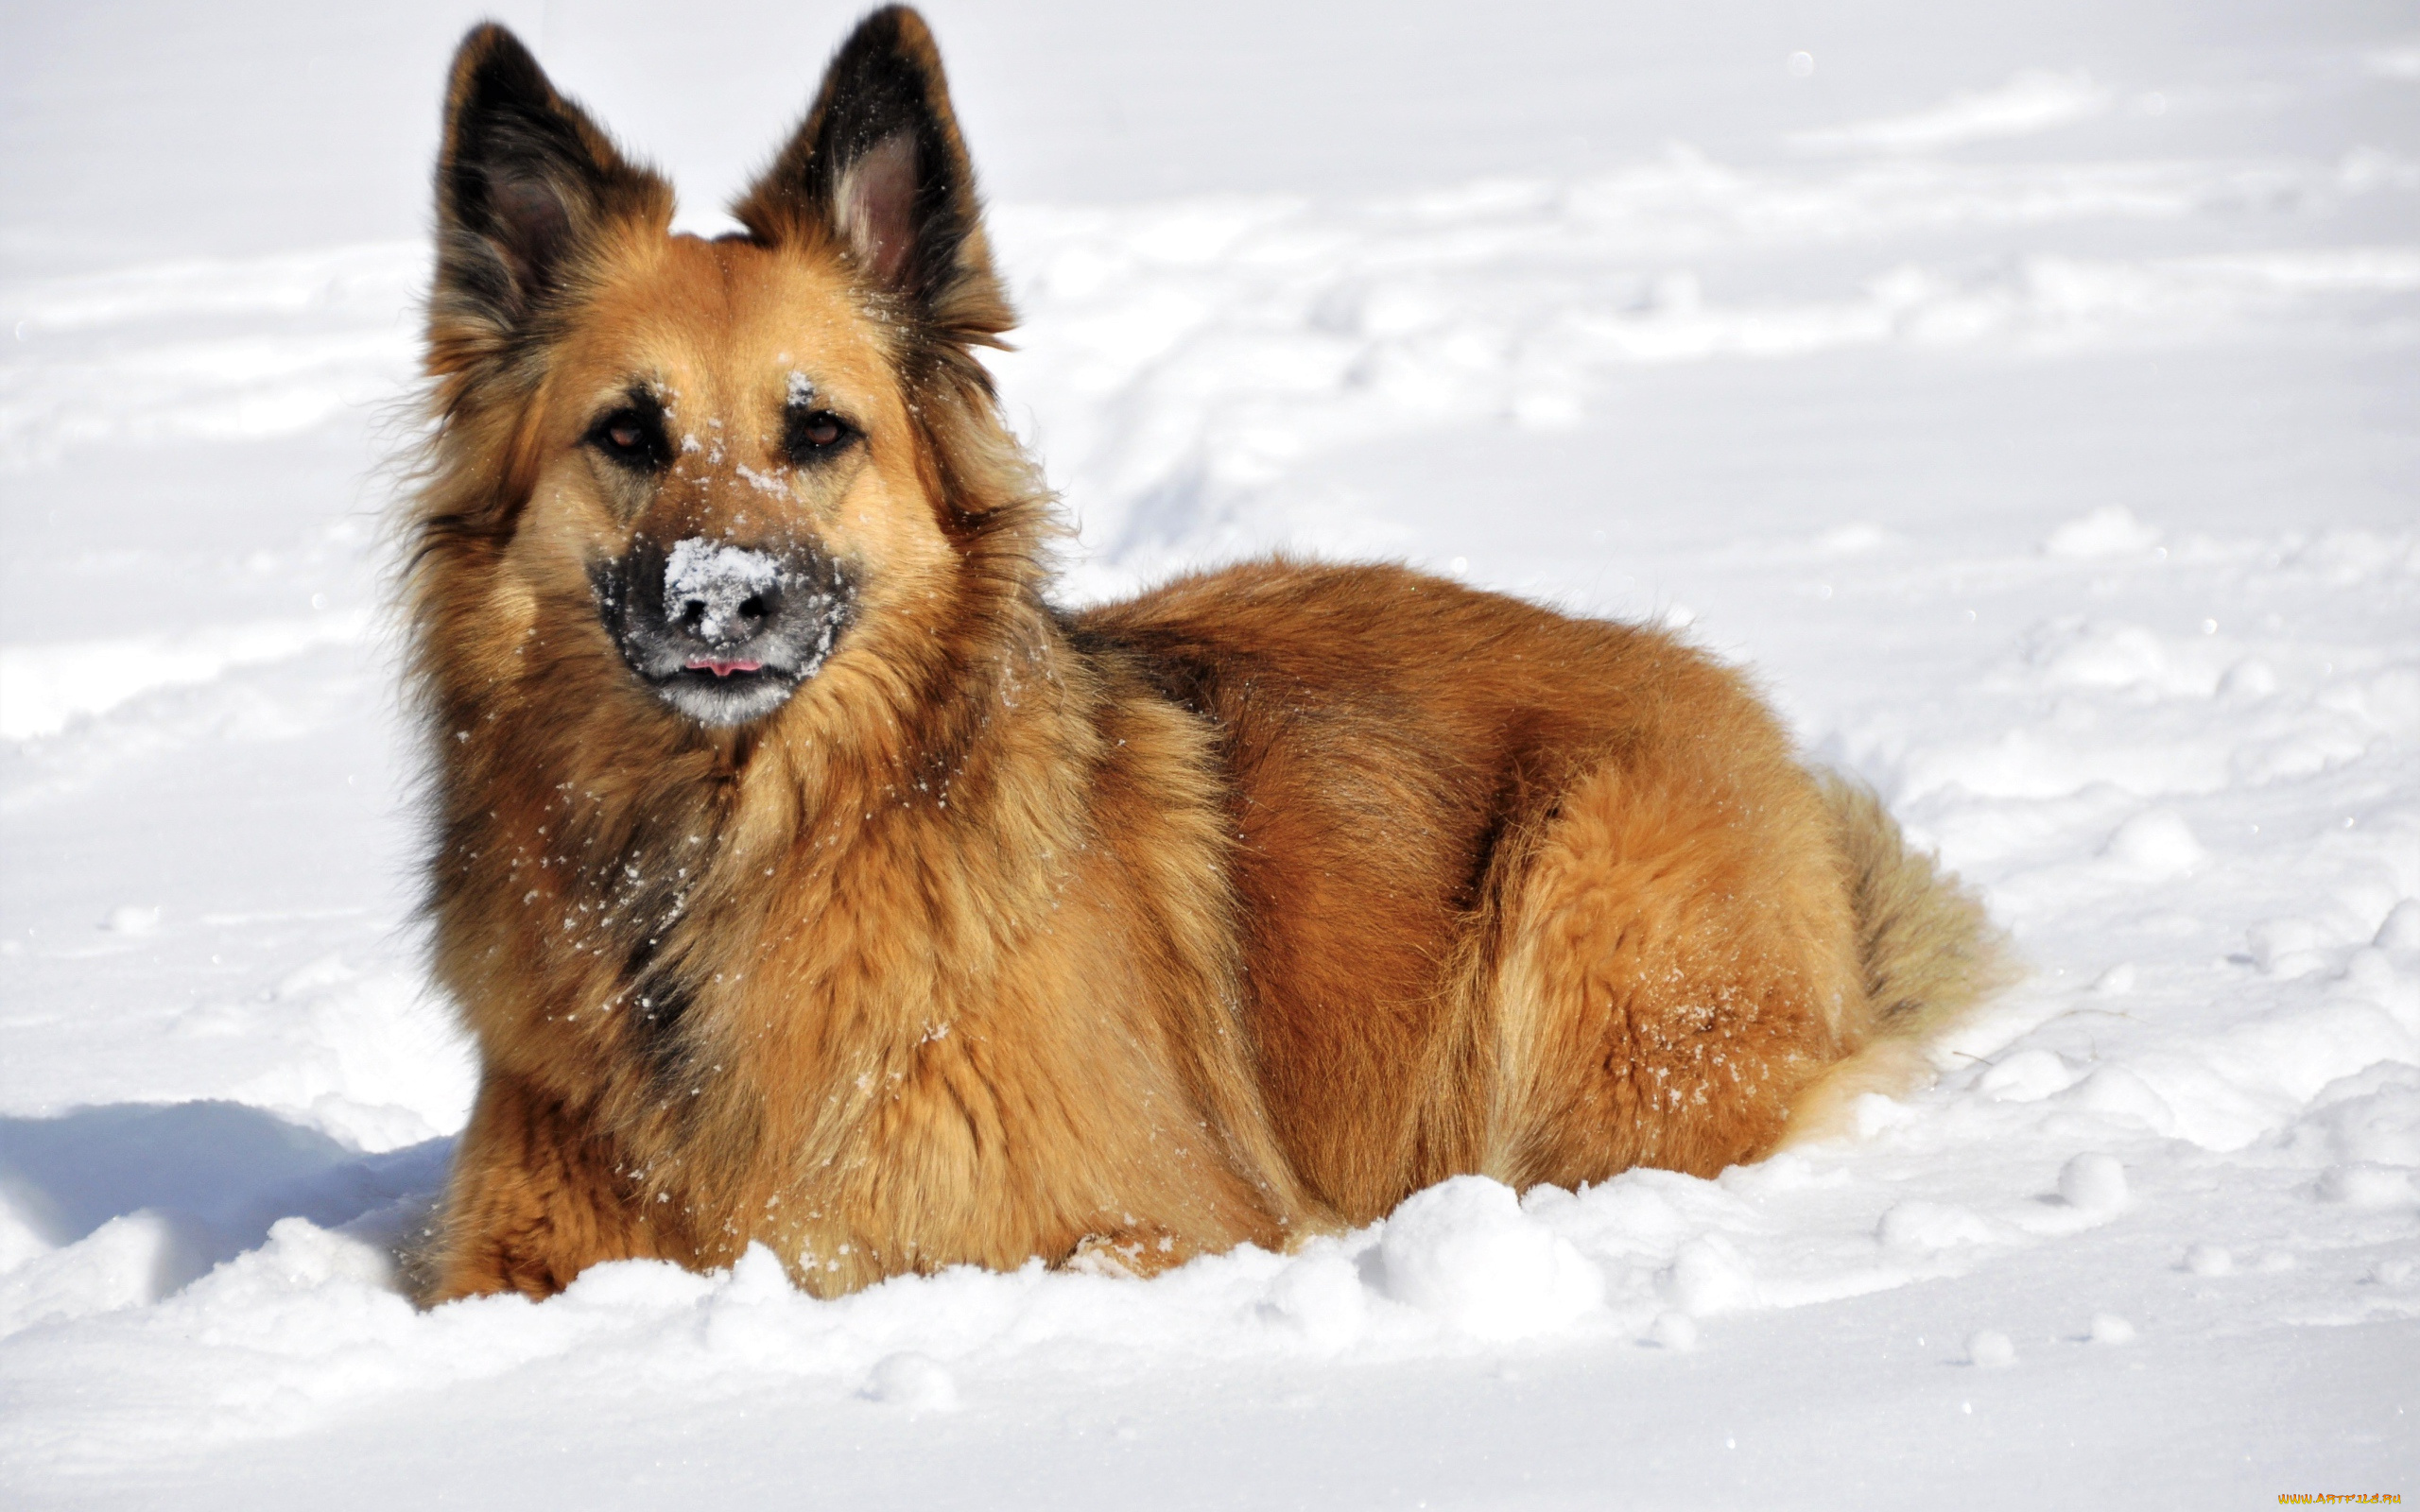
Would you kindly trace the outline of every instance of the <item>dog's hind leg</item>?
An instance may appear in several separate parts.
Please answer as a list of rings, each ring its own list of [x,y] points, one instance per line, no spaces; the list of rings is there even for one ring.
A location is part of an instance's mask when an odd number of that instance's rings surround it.
[[[1499,1074],[1486,1170],[1518,1186],[1600,1180],[1641,1164],[1707,1176],[1771,1152],[1782,1135],[1797,1094],[1855,1048],[1865,1013],[1854,915],[1830,816],[1811,781],[1777,749],[1766,757],[1707,743],[1605,763],[1570,783],[1507,867],[1494,976]]]
[[[429,1307],[462,1297],[510,1291],[542,1298],[562,1290],[584,1268],[603,1261],[646,1257],[687,1260],[668,1212],[652,1222],[639,1198],[636,1180],[619,1168],[613,1146],[585,1115],[514,1076],[492,1071],[484,1081],[457,1155],[439,1226],[421,1263],[420,1304]]]

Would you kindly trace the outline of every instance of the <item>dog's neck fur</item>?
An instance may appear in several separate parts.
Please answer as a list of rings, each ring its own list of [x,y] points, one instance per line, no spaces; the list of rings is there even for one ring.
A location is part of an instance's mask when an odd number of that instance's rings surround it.
[[[752,1237],[771,1239],[810,1284],[858,1284],[903,1262],[870,1246],[868,1228],[911,1246],[919,1215],[896,1211],[902,1194],[856,1190],[900,1140],[899,1089],[967,1075],[966,1049],[1064,1063],[1068,1096],[1098,1096],[1098,1039],[1141,1045],[1159,1039],[1158,1005],[1132,1004],[1130,1023],[1101,1022],[1093,982],[1053,1017],[1065,1042],[1003,1045],[985,1040],[986,1009],[1005,993],[1038,990],[1015,978],[1020,946],[1118,862],[1092,825],[1104,762],[1132,759],[1180,810],[1193,786],[1194,870],[1222,916],[1221,824],[1189,723],[1131,731],[1138,749],[1107,727],[1101,669],[1072,647],[1038,592],[1046,501],[1028,495],[954,508],[981,526],[960,539],[961,593],[944,619],[889,621],[880,655],[835,661],[771,719],[737,732],[691,726],[632,686],[599,648],[527,637],[511,669],[484,666],[472,635],[449,646],[444,620],[427,621],[418,668],[436,736],[443,850],[432,896],[439,979],[474,1012],[492,1071],[527,1077],[614,1135],[614,1158],[651,1212],[686,1230],[667,1250],[712,1263]],[[1201,1151],[1292,1210],[1291,1181],[1268,1151],[1248,1151],[1260,1121],[1241,1060],[1228,1066],[1125,1068],[1149,1108],[1115,1117]],[[1206,945],[1190,968],[1203,1013],[1234,1020],[1236,962]],[[769,1062],[816,1093],[803,1102],[750,1079]],[[591,624],[584,605],[543,605],[533,624]],[[591,684],[578,700],[525,696],[548,679]],[[537,714],[578,703],[586,717],[550,729]],[[1099,965],[1109,974],[1134,941],[1108,939]],[[987,415],[968,417],[994,446],[1007,440]],[[984,1091],[951,1084],[947,1099],[961,1106]],[[1045,1114],[1087,1122],[1106,1110]]]

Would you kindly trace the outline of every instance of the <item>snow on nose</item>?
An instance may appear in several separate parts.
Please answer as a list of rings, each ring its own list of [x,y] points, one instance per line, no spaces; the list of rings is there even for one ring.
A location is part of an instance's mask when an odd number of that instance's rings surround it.
[[[769,615],[768,601],[779,582],[779,568],[774,558],[761,552],[693,537],[679,541],[667,556],[663,594],[667,619],[703,640],[715,642],[746,638]]]

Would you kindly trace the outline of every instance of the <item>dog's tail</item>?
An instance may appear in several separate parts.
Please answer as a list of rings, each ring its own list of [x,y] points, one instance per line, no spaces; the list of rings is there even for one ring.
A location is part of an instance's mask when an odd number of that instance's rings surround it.
[[[1858,1048],[1794,1100],[1787,1144],[1841,1133],[1850,1104],[1862,1093],[1902,1091],[1925,1077],[1929,1067],[1922,1048],[2021,974],[2006,936],[1991,921],[1979,899],[1931,855],[1911,850],[1897,824],[1870,787],[1827,772],[1819,772],[1816,781],[1831,816],[1851,894],[1867,1001]]]
[[[1898,825],[1870,787],[1826,772],[1816,779],[1833,819],[1849,880],[1875,1037],[1924,1041],[1947,1029],[1992,993],[2011,984],[2017,975],[2007,937],[1990,920],[1979,900],[1931,855],[1910,851]]]

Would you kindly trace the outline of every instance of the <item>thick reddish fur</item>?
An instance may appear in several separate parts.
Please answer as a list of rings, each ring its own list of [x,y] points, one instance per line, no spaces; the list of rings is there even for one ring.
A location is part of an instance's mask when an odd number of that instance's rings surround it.
[[[1819,786],[1741,677],[1659,631],[1565,616],[1396,568],[1263,561],[1189,577],[1129,602],[1070,614],[1045,600],[1051,508],[968,350],[1009,328],[930,39],[911,12],[886,10],[859,28],[799,136],[740,208],[749,235],[712,243],[668,233],[670,193],[534,77],[569,146],[544,167],[567,209],[512,240],[446,197],[475,140],[477,103],[527,58],[497,29],[474,32],[455,68],[428,351],[439,423],[428,478],[409,517],[408,615],[433,762],[435,968],[479,1045],[484,1080],[425,1266],[424,1299],[560,1289],[589,1263],[636,1255],[717,1266],[761,1240],[820,1294],[951,1264],[1098,1260],[1142,1272],[1246,1242],[1269,1246],[1382,1215],[1409,1192],[1459,1172],[1571,1186],[1644,1163],[1706,1175],[1772,1151],[1806,1106],[1886,1044],[1910,1042],[1988,985],[1991,937],[1979,914],[1856,794]],[[861,612],[827,665],[775,713],[738,730],[693,726],[636,685],[601,628],[585,565],[643,531],[741,534],[771,524],[811,534],[867,583]],[[660,385],[721,443],[634,496],[580,450],[597,403],[636,376]],[[851,171],[856,78],[907,82],[925,170],[947,169],[912,207]],[[784,370],[803,364],[862,424],[863,458],[842,476],[786,475],[773,446]]]

